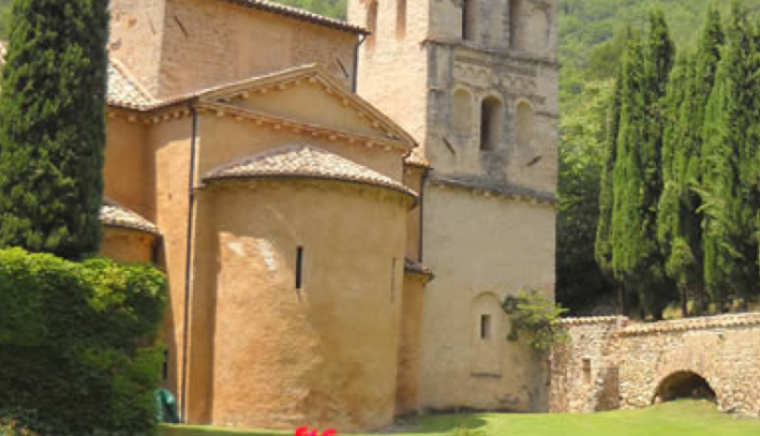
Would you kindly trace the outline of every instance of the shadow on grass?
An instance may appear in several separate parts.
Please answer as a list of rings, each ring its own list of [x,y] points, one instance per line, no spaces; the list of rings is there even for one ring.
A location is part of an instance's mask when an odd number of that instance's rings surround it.
[[[488,425],[488,421],[478,413],[471,413],[441,413],[410,417],[400,419],[397,423],[391,426],[380,430],[374,433],[379,435],[410,434],[451,434],[455,436],[466,436],[466,431],[474,431],[483,430]]]

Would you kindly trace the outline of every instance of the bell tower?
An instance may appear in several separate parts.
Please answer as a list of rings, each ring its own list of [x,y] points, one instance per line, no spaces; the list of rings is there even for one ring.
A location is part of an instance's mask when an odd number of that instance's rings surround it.
[[[437,278],[425,287],[418,387],[420,408],[445,409],[456,407],[533,411],[546,410],[546,361],[540,361],[523,342],[506,340],[511,321],[501,308],[503,300],[521,290],[539,292],[547,298],[554,298],[556,193],[558,150],[558,75],[555,0],[349,0],[349,19],[373,32],[360,48],[358,92],[414,135],[432,169],[423,181],[420,260]]]

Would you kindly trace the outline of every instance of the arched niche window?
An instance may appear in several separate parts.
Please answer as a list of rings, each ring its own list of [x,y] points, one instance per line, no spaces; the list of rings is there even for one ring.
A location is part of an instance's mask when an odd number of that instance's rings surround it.
[[[482,151],[493,151],[498,149],[502,139],[503,113],[503,107],[501,101],[495,97],[488,97],[482,101],[481,110],[481,130],[480,147]]]
[[[470,93],[464,89],[458,89],[454,95],[454,126],[456,133],[463,135],[472,132],[472,98]]]
[[[512,48],[519,49],[523,48],[524,44],[523,25],[522,21],[524,13],[524,0],[510,0],[509,7],[510,44]]]
[[[396,34],[398,38],[403,38],[406,36],[407,22],[407,0],[397,0],[397,11],[396,30]]]
[[[367,13],[366,18],[366,27],[371,33],[368,37],[366,42],[367,44],[367,48],[369,51],[373,51],[375,47],[377,39],[378,17],[378,3],[376,0],[372,0],[368,5]]]
[[[516,115],[516,134],[517,144],[520,146],[526,146],[531,144],[535,135],[535,112],[530,103],[523,101],[517,104]]]
[[[475,41],[477,37],[478,27],[477,13],[478,11],[477,2],[480,0],[463,0],[462,13],[462,39],[470,41]]]
[[[502,346],[505,341],[504,322],[504,314],[498,297],[491,293],[483,293],[474,299],[472,305],[472,330],[473,351],[471,356],[472,362],[472,368],[474,375],[501,375],[501,358]]]

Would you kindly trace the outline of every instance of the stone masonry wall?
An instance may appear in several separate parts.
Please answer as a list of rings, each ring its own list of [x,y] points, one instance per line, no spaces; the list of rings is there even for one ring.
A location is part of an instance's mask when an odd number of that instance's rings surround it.
[[[556,349],[553,354],[552,363],[551,410],[555,412],[589,412],[621,408],[626,409],[647,407],[655,403],[664,381],[674,374],[695,374],[705,379],[716,394],[720,410],[750,416],[760,416],[760,314],[745,314],[691,319],[649,324],[630,324],[626,318],[582,318],[565,320],[565,324],[570,336],[569,343]]]

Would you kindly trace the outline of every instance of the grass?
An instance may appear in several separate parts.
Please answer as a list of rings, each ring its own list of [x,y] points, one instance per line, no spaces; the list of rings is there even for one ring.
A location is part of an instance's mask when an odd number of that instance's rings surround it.
[[[424,417],[412,422],[407,429],[396,432],[392,436],[605,436],[760,436],[760,421],[756,419],[742,419],[722,414],[711,403],[696,401],[678,401],[644,410],[630,411],[619,411],[589,415],[482,414],[441,415]],[[162,428],[160,436],[288,436],[291,432],[252,431],[232,430],[209,427],[197,427],[167,426]],[[465,427],[473,431],[456,431]]]

